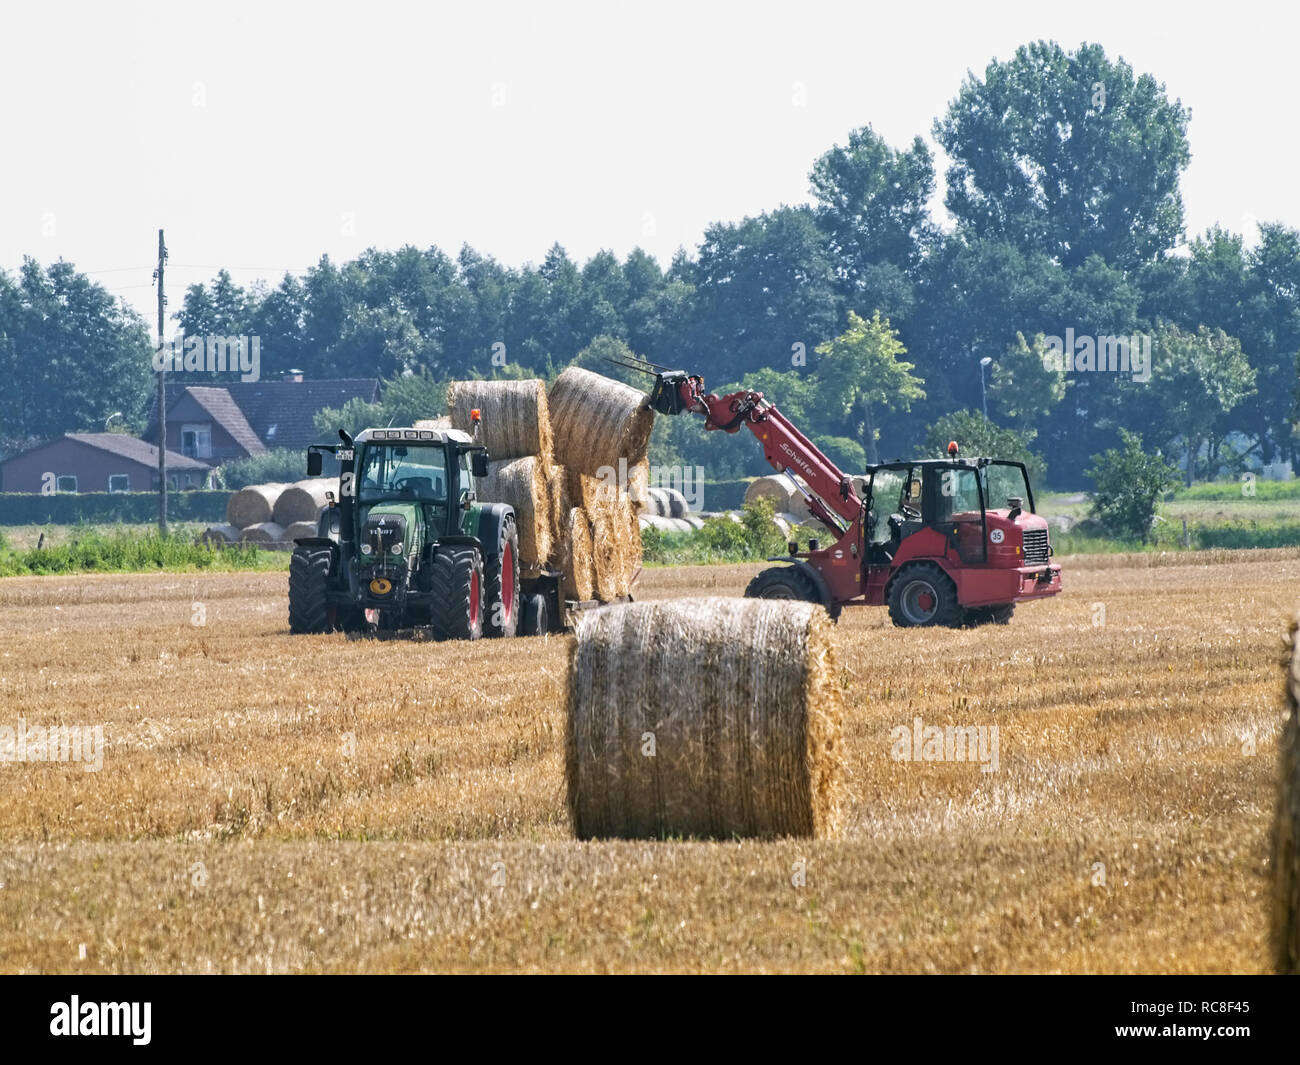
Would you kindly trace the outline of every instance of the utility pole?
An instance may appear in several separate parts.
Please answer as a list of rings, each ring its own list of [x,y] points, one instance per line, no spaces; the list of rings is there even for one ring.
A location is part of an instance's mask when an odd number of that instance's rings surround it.
[[[157,376],[157,397],[159,498],[158,527],[160,535],[167,535],[167,514],[168,492],[166,460],[166,442],[167,438],[165,396],[165,369],[159,369]],[[162,353],[164,346],[165,314],[166,298],[164,292],[164,269],[167,253],[164,238],[164,231],[160,228],[158,232],[158,261],[154,276],[157,283],[157,331],[159,352]],[[161,361],[164,368],[167,362]]]

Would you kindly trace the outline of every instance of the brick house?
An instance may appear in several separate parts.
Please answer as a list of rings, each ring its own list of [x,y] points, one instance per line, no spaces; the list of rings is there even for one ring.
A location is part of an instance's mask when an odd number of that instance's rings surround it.
[[[321,409],[340,407],[354,398],[376,403],[381,387],[376,379],[332,379],[311,381],[288,379],[279,381],[233,382],[218,386],[183,385],[177,381],[166,385],[167,449],[215,465],[274,449],[305,449],[309,444],[322,442],[321,435],[314,430],[314,417]],[[157,435],[156,402],[142,439],[154,441]]]
[[[0,493],[48,493],[52,488],[60,493],[156,491],[158,487],[158,453],[155,447],[132,436],[110,433],[69,433],[0,462]],[[207,483],[211,468],[202,461],[169,451],[167,457],[169,487],[178,490],[201,488]]]

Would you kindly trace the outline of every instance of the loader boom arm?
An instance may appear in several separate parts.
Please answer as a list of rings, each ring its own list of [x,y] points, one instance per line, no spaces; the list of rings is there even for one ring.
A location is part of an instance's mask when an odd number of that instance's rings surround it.
[[[743,426],[749,429],[759,441],[769,464],[778,471],[798,474],[809,485],[809,510],[837,539],[861,513],[864,503],[854,491],[850,480],[829,458],[760,392],[743,390],[721,396],[705,392],[702,377],[671,373],[659,375],[652,403],[664,414],[688,411],[704,416],[706,431],[737,432]],[[675,389],[674,403],[665,394]]]

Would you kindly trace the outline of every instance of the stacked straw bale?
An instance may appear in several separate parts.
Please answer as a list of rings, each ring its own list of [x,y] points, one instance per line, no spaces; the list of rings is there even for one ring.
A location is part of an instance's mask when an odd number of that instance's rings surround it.
[[[290,486],[283,484],[264,484],[248,486],[237,491],[228,500],[226,514],[226,522],[242,530],[252,525],[265,523],[273,520],[275,505],[283,491]]]
[[[322,509],[327,505],[326,493],[335,489],[336,482],[325,478],[310,478],[295,483],[282,490],[274,505],[272,520],[285,527],[302,522],[316,522]]]
[[[454,381],[448,386],[446,398],[452,427],[473,433],[472,410],[480,409],[482,419],[476,440],[487,447],[490,456],[495,459],[538,457],[546,467],[552,464],[552,428],[544,382],[537,380],[484,381]]]
[[[477,481],[477,495],[485,501],[506,503],[514,508],[519,541],[519,553],[522,563],[539,566],[549,560],[553,553],[551,503],[545,467],[538,457],[527,456],[490,462],[488,476]]]
[[[569,665],[565,758],[568,806],[575,835],[581,838],[745,837],[834,836],[840,822],[841,700],[835,677],[829,618],[819,605],[786,601],[710,598],[650,602],[596,609],[579,619]]]

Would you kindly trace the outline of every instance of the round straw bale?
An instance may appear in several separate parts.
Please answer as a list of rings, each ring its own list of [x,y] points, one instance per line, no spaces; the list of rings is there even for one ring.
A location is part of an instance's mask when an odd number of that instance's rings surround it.
[[[274,506],[272,520],[279,524],[286,526],[299,522],[317,521],[321,510],[327,505],[326,492],[337,491],[336,482],[327,478],[311,478],[291,484],[280,494]]]
[[[488,476],[477,481],[477,496],[481,501],[506,503],[514,508],[518,535],[520,560],[525,563],[539,565],[549,560],[552,551],[550,503],[543,464],[536,458],[525,457],[516,459],[490,462]]]
[[[553,464],[546,467],[545,476],[548,498],[552,545],[552,554],[555,559],[561,561],[566,557],[569,526],[569,512],[571,508],[568,491],[566,471],[561,466]]]
[[[200,542],[218,547],[237,542],[240,538],[241,529],[229,524],[216,524],[208,527],[200,536]]]
[[[665,492],[662,488],[655,487],[648,490],[648,500],[647,513],[666,518],[671,516],[671,505]]]
[[[612,602],[625,592],[620,591],[622,568],[622,552],[619,541],[618,521],[611,507],[585,511],[591,526],[593,571],[595,586],[595,597],[603,602]]]
[[[241,542],[264,543],[278,543],[284,540],[284,528],[279,524],[268,521],[251,525],[243,529],[240,538]]]
[[[1273,834],[1273,881],[1271,943],[1275,970],[1281,974],[1300,975],[1300,649],[1297,638],[1300,617],[1292,618],[1288,639],[1287,669],[1284,694],[1285,716],[1279,741],[1280,763],[1279,790]]]
[[[628,385],[577,367],[570,367],[560,374],[552,386],[549,397],[556,461],[582,473],[596,476],[604,466],[617,469],[619,457],[626,459],[630,467],[643,463],[647,457],[654,415],[645,395]]]
[[[791,497],[796,493],[788,478],[783,475],[769,475],[754,479],[746,489],[744,502],[748,503],[763,499],[771,500],[775,513],[791,511]]]
[[[299,521],[286,526],[284,530],[283,541],[291,543],[300,538],[316,537],[319,527],[317,521]]]
[[[649,466],[647,461],[631,467],[628,471],[628,482],[626,488],[627,496],[639,514],[648,511],[652,505],[649,486]]]
[[[442,430],[454,428],[450,416],[444,415],[430,419],[421,419],[414,421],[412,427],[416,429],[437,430]]]
[[[689,505],[684,495],[676,489],[664,489],[663,492],[667,500],[669,508],[669,516],[680,519],[688,517]]]
[[[564,593],[567,598],[579,601],[591,601],[594,597],[594,574],[592,558],[592,531],[585,512],[576,506],[568,512],[566,538],[568,545],[566,564],[564,568]]]
[[[545,384],[539,380],[457,381],[449,384],[446,395],[452,427],[468,432],[473,432],[472,409],[479,409],[482,414],[477,441],[486,446],[492,459],[503,459],[536,456],[548,467],[552,462],[552,430]]]
[[[578,838],[749,837],[834,836],[840,821],[841,704],[835,674],[829,618],[819,605],[788,601],[710,598],[646,602],[591,611],[579,620],[570,653],[565,752],[568,808]]]
[[[251,525],[264,523],[273,520],[274,506],[280,495],[289,485],[274,483],[248,486],[233,493],[227,503],[226,517],[227,523],[243,529]]]

